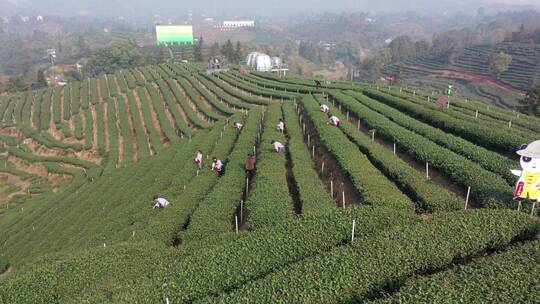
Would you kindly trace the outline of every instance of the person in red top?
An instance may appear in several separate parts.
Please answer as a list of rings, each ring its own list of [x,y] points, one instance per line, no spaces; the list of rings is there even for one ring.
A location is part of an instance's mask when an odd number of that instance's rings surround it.
[[[256,157],[251,153],[247,155],[246,164],[245,163],[246,168],[246,172],[249,180],[251,181],[253,178],[255,174],[256,166]]]

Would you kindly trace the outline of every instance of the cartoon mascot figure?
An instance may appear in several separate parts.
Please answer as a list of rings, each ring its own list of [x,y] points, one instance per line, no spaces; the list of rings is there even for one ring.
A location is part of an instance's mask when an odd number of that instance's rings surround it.
[[[527,145],[522,145],[517,154],[521,156],[520,163],[522,170],[512,170],[513,175],[519,176],[514,194],[514,200],[520,202],[524,201],[537,202],[540,195],[540,140],[539,140]]]

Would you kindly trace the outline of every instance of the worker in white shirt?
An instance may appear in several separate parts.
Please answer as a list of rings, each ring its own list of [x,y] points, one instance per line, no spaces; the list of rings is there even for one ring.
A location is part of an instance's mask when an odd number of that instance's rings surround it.
[[[236,122],[235,125],[236,129],[239,131],[243,128],[243,124],[239,122]]]
[[[199,170],[202,170],[203,168],[203,152],[200,150],[198,150],[196,155],[195,162]]]
[[[224,172],[224,166],[221,160],[220,160],[215,157],[214,156],[212,166],[212,170],[214,170],[219,174],[217,175],[222,176]]]
[[[328,114],[330,111],[329,107],[325,104],[322,104],[321,107],[321,111],[324,113]]]
[[[271,143],[274,147],[274,149],[277,153],[281,153],[285,152],[285,146],[281,143],[274,140],[272,140]]]
[[[277,126],[277,130],[282,133],[284,133],[284,129],[285,127],[284,123],[282,119],[279,119],[279,122]]]
[[[157,195],[153,197],[154,206],[153,209],[158,208],[166,208],[170,203],[169,201],[163,198],[159,197]]]
[[[328,121],[327,124],[329,124],[335,126],[339,126],[341,122],[339,118],[335,116],[331,116]]]

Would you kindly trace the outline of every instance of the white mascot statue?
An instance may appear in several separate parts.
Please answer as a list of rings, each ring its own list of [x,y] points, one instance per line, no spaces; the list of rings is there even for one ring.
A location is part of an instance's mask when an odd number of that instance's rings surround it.
[[[514,194],[514,200],[519,202],[526,201],[533,203],[537,202],[540,195],[540,140],[539,140],[527,145],[522,145],[517,154],[521,156],[520,163],[522,170],[512,170],[513,174],[519,177],[516,186]]]

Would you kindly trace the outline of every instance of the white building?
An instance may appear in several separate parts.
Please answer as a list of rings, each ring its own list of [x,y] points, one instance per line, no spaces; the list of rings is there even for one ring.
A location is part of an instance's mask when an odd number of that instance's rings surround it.
[[[272,70],[272,60],[270,56],[266,54],[257,52],[253,52],[248,55],[246,60],[248,66],[258,71],[266,72]]]
[[[226,28],[232,28],[251,27],[255,27],[255,21],[251,21],[247,20],[249,21],[224,21],[223,23],[223,27]]]

